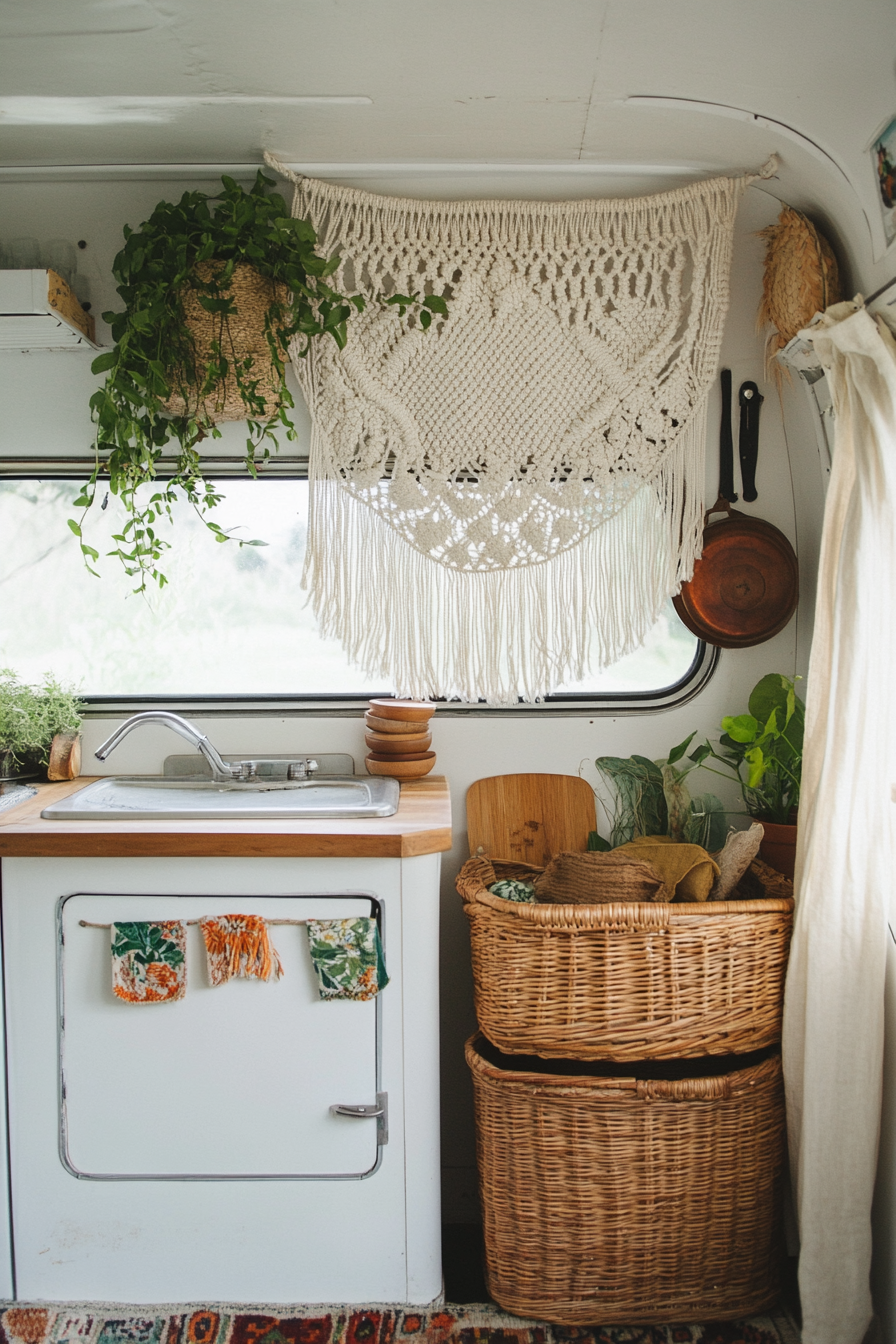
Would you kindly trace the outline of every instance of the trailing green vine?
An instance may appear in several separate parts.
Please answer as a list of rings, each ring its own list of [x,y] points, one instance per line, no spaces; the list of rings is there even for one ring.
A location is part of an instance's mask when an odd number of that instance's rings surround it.
[[[187,191],[178,203],[161,202],[137,232],[125,227],[125,245],[112,263],[123,311],[102,314],[112,331],[114,347],[93,361],[92,372],[107,376],[89,402],[96,431],[94,470],[74,503],[82,515],[68,521],[92,574],[100,553],[85,540],[84,526],[103,477],[124,505],[126,520],[112,552],[144,593],[150,580],[167,583],[158,563],[170,545],[156,528],[181,497],[190,503],[219,543],[237,539],[239,546],[265,544],[235,538],[207,515],[223,498],[203,474],[200,447],[204,440],[222,436],[205,402],[222,398],[225,383],[236,387],[247,421],[246,467],[252,476],[277,444],[279,429],[292,441],[297,437],[290,415],[294,405],[284,374],[289,343],[298,337],[304,357],[314,339],[328,335],[344,348],[352,314],[364,308],[363,296],[342,294],[326,282],[340,259],[320,257],[310,221],[291,217],[273,179],[259,171],[250,192],[225,175],[218,195]],[[247,264],[274,283],[263,329],[276,393],[273,415],[251,355],[241,357],[229,327],[237,309],[231,286],[236,266]],[[444,299],[439,296],[393,295],[378,301],[397,306],[401,316],[413,305],[423,329],[430,326],[433,314],[448,315]],[[210,348],[202,352],[185,320],[185,298],[191,294],[215,322]],[[178,445],[172,473],[163,481],[157,475],[165,447],[173,441]],[[137,500],[140,487],[155,481],[159,488],[146,500]]]

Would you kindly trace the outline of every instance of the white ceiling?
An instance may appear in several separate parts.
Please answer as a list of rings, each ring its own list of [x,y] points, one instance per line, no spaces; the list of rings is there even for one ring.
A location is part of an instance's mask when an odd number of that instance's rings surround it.
[[[580,166],[595,191],[588,169],[623,164],[685,169],[694,174],[757,165],[774,148],[783,156],[776,194],[829,211],[853,250],[883,251],[868,146],[875,132],[896,112],[893,0],[460,0],[4,0],[0,6],[0,163],[11,170],[55,165],[254,164],[264,148],[302,165],[501,164]],[[334,95],[370,99],[366,102],[301,102]]]

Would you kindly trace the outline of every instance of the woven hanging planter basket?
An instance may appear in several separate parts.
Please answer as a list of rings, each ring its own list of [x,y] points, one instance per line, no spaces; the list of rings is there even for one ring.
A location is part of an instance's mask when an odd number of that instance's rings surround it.
[[[206,311],[199,302],[201,291],[188,287],[181,292],[186,324],[194,342],[197,367],[201,369],[213,359],[212,345],[220,341],[222,353],[230,365],[250,357],[252,366],[243,376],[244,381],[257,382],[257,392],[265,402],[265,413],[250,412],[241,396],[232,367],[223,382],[199,404],[198,389],[188,389],[187,398],[177,393],[163,403],[166,410],[175,415],[203,413],[213,423],[251,419],[270,420],[280,408],[280,379],[272,363],[270,350],[265,333],[265,317],[272,304],[287,302],[287,288],[262,275],[252,266],[241,262],[235,266],[229,291],[235,302],[235,311],[228,317]],[[195,266],[197,277],[206,284],[223,269],[223,262],[208,261]]]
[[[839,274],[836,260],[828,242],[805,215],[785,204],[776,223],[758,232],[758,236],[766,240],[766,253],[762,296],[757,321],[758,331],[769,329],[766,341],[766,373],[780,382],[782,369],[775,357],[814,316],[841,299]]]

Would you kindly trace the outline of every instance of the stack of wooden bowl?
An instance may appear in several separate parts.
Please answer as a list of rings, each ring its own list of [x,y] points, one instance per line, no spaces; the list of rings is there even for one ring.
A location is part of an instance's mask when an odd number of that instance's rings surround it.
[[[436,706],[429,702],[388,699],[373,699],[365,716],[365,740],[369,750],[366,762],[368,773],[402,779],[421,778],[431,771],[435,764],[437,754],[429,749],[431,742],[430,721]]]

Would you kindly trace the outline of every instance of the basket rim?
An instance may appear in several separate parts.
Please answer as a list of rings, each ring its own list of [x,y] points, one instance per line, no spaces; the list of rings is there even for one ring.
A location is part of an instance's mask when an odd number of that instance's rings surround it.
[[[736,916],[776,915],[793,912],[795,905],[794,897],[772,897],[732,901],[672,902],[623,901],[599,903],[593,905],[509,902],[489,892],[485,885],[471,890],[468,879],[461,886],[466,868],[473,863],[506,863],[511,866],[528,868],[535,874],[544,870],[512,860],[502,860],[477,854],[466,860],[457,874],[456,885],[468,915],[471,907],[479,905],[511,920],[526,922],[539,926],[577,931],[616,925],[662,928],[678,923],[727,915]]]
[[[465,1058],[473,1077],[508,1088],[524,1088],[531,1091],[554,1096],[588,1096],[634,1094],[645,1100],[697,1101],[723,1099],[741,1091],[753,1089],[758,1084],[775,1082],[782,1077],[782,1059],[780,1047],[766,1059],[721,1075],[664,1081],[632,1078],[595,1077],[587,1075],[554,1075],[523,1069],[503,1068],[490,1063],[479,1051],[479,1044],[489,1039],[478,1029],[465,1041]],[[693,1060],[698,1069],[701,1056]]]

